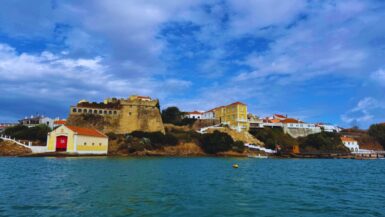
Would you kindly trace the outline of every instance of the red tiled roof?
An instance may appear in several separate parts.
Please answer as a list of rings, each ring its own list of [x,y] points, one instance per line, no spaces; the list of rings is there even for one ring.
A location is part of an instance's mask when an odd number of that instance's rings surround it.
[[[55,119],[54,124],[58,125],[62,125],[66,124],[66,120],[56,120]]]
[[[281,121],[283,123],[303,123],[303,122],[296,119],[291,118],[287,118]]]
[[[243,105],[247,105],[241,102],[237,101],[237,102],[232,103],[227,106],[235,105],[239,105],[237,104]]]
[[[95,129],[90,128],[86,128],[71,126],[66,126],[66,127],[80,135],[90,136],[97,137],[108,137],[99,131]]]
[[[288,118],[286,116],[279,114],[275,114],[273,115],[279,118]]]
[[[340,138],[342,139],[341,140],[344,142],[356,142],[356,140],[352,138],[344,136]]]

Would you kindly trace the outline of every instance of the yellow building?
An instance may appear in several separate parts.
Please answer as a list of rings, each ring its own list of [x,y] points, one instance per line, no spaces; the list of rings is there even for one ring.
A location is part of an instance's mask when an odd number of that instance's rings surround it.
[[[48,151],[53,152],[62,152],[82,154],[107,154],[108,150],[108,137],[104,134],[99,131],[94,129],[63,125],[48,133],[47,142],[47,147]]]
[[[248,131],[249,129],[249,124],[247,120],[247,105],[243,103],[239,102],[236,102],[226,106],[221,106],[213,109],[215,119],[218,119],[222,123],[228,124],[230,127],[235,129],[239,131]]]

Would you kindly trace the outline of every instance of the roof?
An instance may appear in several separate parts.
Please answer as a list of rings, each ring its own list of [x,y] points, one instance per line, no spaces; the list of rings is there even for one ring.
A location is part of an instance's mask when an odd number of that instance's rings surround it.
[[[349,137],[344,136],[340,138],[342,139],[341,140],[344,142],[358,142],[354,139]]]
[[[282,118],[287,118],[287,116],[279,114],[274,114],[275,117]]]
[[[293,118],[287,118],[281,121],[283,123],[303,123],[303,122]]]
[[[58,125],[62,125],[66,124],[66,120],[56,120],[55,119],[54,124]]]
[[[85,128],[73,126],[67,126],[66,124],[66,127],[78,134],[81,135],[97,137],[107,137],[106,135],[95,129],[89,128]]]
[[[227,106],[236,105],[246,105],[246,104],[238,101],[233,103],[232,103]]]

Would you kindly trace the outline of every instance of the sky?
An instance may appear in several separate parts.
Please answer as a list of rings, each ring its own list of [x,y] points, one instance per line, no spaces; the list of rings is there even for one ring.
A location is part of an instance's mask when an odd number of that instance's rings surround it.
[[[108,97],[127,97],[134,94],[147,95],[160,100],[161,107],[178,106],[182,111],[204,110],[238,101],[247,103],[249,112],[262,117],[277,113],[285,114],[310,122],[323,122],[336,124],[343,127],[359,126],[366,129],[371,123],[385,122],[385,1],[377,0],[215,0],[111,0],[105,1],[83,0],[2,0],[0,8],[0,122],[12,122],[35,113],[64,118],[69,114],[69,105],[74,105],[80,100],[100,101]]]

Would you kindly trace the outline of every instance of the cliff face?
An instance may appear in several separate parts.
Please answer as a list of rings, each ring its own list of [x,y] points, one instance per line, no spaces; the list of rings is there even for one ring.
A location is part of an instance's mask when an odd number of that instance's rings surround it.
[[[122,105],[119,114],[115,115],[84,114],[70,114],[67,120],[67,124],[76,126],[85,127],[95,128],[105,133],[113,132],[118,134],[122,134],[129,133],[135,131],[154,132],[159,131],[163,133],[165,132],[159,109],[155,106],[144,105],[140,104],[130,104]]]

